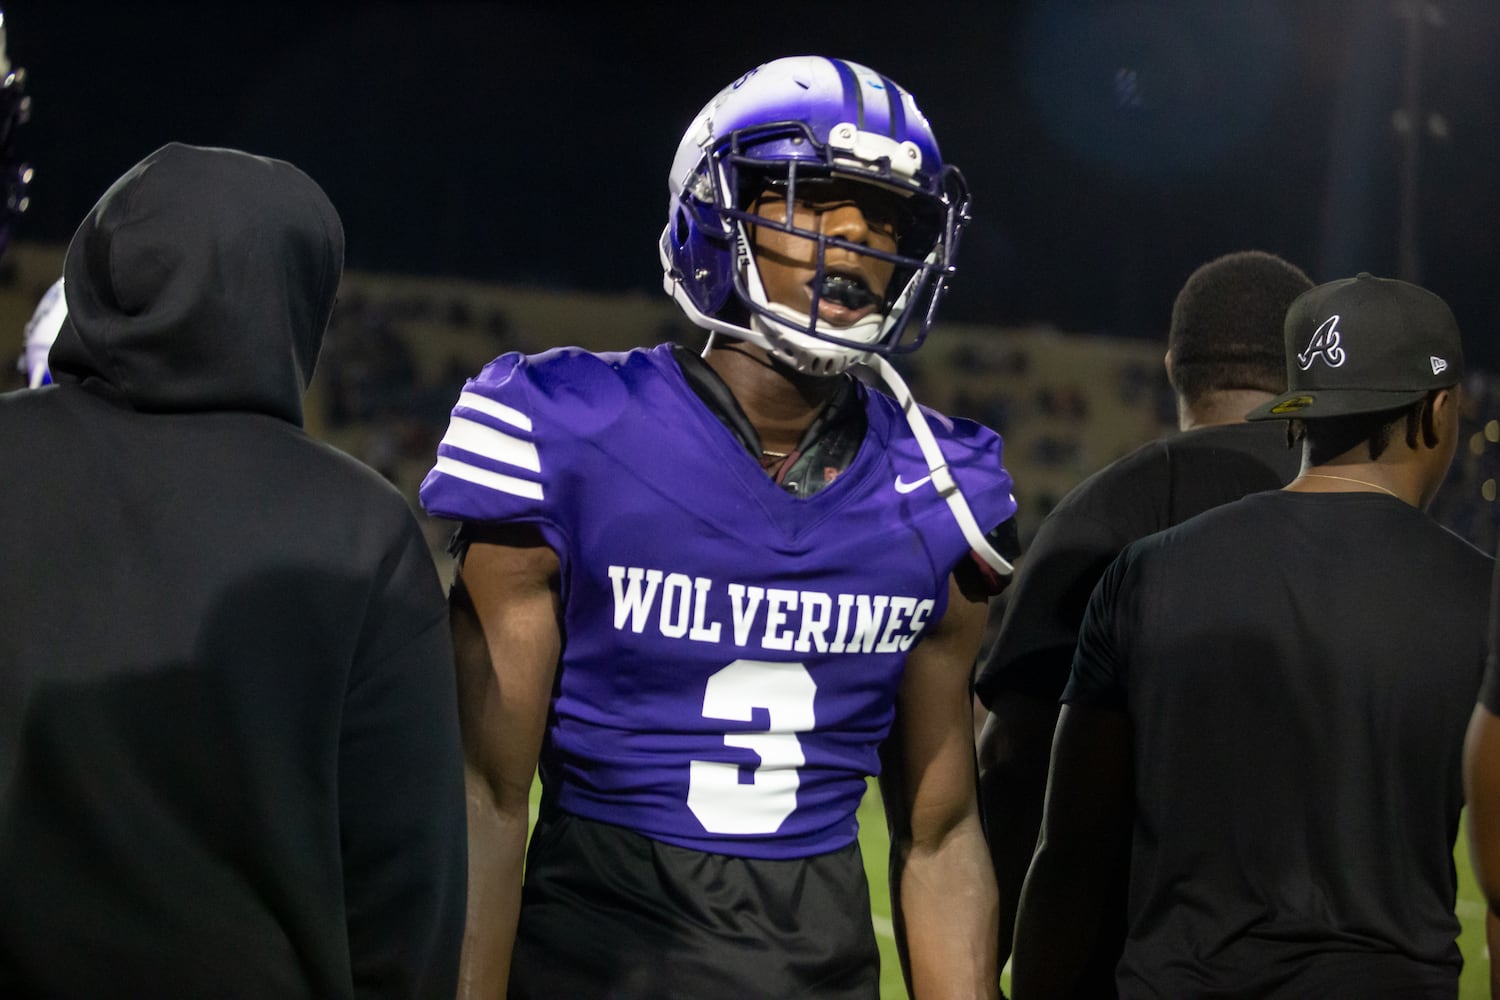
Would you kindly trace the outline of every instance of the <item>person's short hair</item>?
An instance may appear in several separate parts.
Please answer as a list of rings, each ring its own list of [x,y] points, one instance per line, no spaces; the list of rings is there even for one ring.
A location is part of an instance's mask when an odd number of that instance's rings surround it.
[[[1290,303],[1314,284],[1301,269],[1276,255],[1261,251],[1242,251],[1221,256],[1194,270],[1174,301],[1168,337],[1173,389],[1189,403],[1211,392],[1240,388],[1281,394],[1286,388],[1283,324]]]
[[[1370,461],[1378,460],[1400,431],[1408,448],[1416,449],[1419,438],[1430,448],[1438,446],[1436,432],[1426,408],[1434,402],[1438,390],[1432,390],[1415,402],[1393,409],[1306,420],[1294,418],[1288,426],[1288,444],[1305,441],[1308,458],[1315,464],[1322,464],[1363,444]]]

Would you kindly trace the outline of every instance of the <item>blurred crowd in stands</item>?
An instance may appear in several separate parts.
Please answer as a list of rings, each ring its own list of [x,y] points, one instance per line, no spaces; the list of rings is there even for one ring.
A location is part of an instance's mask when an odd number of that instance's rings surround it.
[[[413,504],[461,384],[487,360],[507,351],[531,352],[572,344],[593,349],[618,349],[673,339],[696,345],[700,334],[652,301],[626,295],[588,303],[608,324],[571,315],[579,297],[563,293],[515,292],[493,286],[347,273],[309,399],[308,429],[364,460],[400,488]],[[1161,366],[1160,343],[1031,328],[1015,330],[956,324],[940,326],[928,348],[900,365],[919,397],[938,410],[972,418],[997,429],[1005,438],[1007,464],[1015,476],[1023,535],[1029,535],[1067,490],[1090,473],[1174,426],[1174,401]],[[1494,551],[1497,540],[1497,484],[1500,480],[1500,375],[1475,370],[1466,381],[1465,442],[1432,509],[1435,518],[1485,551]],[[0,314],[21,316],[5,344],[0,389],[19,388],[16,366],[24,320],[50,281],[23,244],[0,270],[0,298],[15,297],[15,305]],[[448,527],[420,516],[437,559],[443,561]],[[527,300],[519,309],[506,304],[516,295]]]

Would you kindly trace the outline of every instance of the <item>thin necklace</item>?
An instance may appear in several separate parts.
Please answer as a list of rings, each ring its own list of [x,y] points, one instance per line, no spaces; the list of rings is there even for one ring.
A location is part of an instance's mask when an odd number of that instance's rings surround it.
[[[1403,499],[1399,495],[1382,485],[1350,477],[1326,474],[1308,473],[1303,473],[1301,478],[1317,478],[1342,481],[1367,486],[1385,493],[1399,500]]]
[[[761,450],[761,456],[779,460],[787,458],[790,453],[767,450]]]

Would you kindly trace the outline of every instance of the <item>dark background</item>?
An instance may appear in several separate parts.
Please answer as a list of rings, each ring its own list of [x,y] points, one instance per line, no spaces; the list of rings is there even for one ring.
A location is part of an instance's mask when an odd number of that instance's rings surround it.
[[[1409,44],[1410,6],[1378,0],[1098,0],[1091,2],[703,4],[433,3],[76,4],[65,0],[10,0],[5,5],[12,60],[28,70],[35,111],[22,143],[37,172],[19,239],[63,241],[112,179],[166,140],[226,145],[292,160],[324,185],[346,221],[349,267],[606,291],[659,289],[655,239],[665,216],[665,173],[682,130],[716,90],[748,68],[781,54],[826,53],[866,62],[912,90],[975,193],[975,218],[945,316],[994,324],[1049,323],[1065,330],[1161,337],[1176,289],[1195,266],[1220,253],[1253,247],[1284,254],[1321,282],[1363,270],[1416,278],[1450,300],[1475,361],[1495,368],[1500,276],[1500,5],[1488,0],[1441,0],[1423,5],[1420,45]],[[1416,170],[1394,113],[1417,106]]]

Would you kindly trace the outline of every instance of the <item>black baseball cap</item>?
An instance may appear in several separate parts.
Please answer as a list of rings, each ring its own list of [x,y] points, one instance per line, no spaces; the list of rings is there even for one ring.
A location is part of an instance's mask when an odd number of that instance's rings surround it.
[[[1458,384],[1464,372],[1461,339],[1455,318],[1446,303],[1434,293],[1410,283],[1362,273],[1355,277],[1323,284],[1306,291],[1290,304],[1284,324],[1288,392],[1248,412],[1246,420],[1311,419],[1393,410],[1418,401],[1430,391]]]

